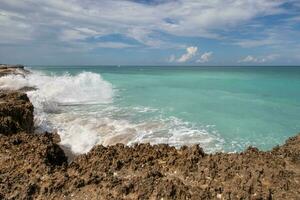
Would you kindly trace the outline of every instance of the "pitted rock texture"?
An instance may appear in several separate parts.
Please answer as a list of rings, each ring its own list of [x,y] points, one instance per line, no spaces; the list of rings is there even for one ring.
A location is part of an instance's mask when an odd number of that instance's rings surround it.
[[[0,137],[0,195],[4,199],[300,199],[300,166],[299,162],[300,150],[300,135],[289,139],[286,144],[267,152],[262,152],[255,148],[248,148],[245,152],[228,154],[224,153],[210,154],[205,154],[199,146],[176,148],[165,145],[158,145],[140,144],[130,147],[119,144],[107,147],[100,145],[94,147],[89,153],[75,157],[71,163],[67,163],[67,159],[61,149],[55,142],[57,142],[56,135],[48,134],[37,135],[20,133],[13,135]]]
[[[121,144],[105,147],[101,145],[96,146],[87,154],[75,156],[69,164],[63,149],[58,145],[60,140],[58,135],[49,133],[39,134],[33,134],[33,107],[26,94],[16,91],[1,91],[0,96],[0,199],[79,199],[154,199],[236,199],[279,199],[296,200],[300,199],[300,135],[288,139],[284,145],[275,147],[272,151],[263,152],[251,147],[241,153],[226,153],[206,154],[200,146],[184,147],[179,149],[163,144],[159,145],[139,144],[129,147]]]
[[[0,92],[0,134],[14,134],[20,132],[25,132],[29,133],[33,132],[34,126],[33,117],[33,113],[34,109],[32,104],[25,93],[17,92]]]
[[[61,175],[62,170],[67,164],[67,159],[61,148],[56,144],[58,135],[46,133],[37,135],[24,133],[19,133],[17,134],[5,136],[5,135],[0,136],[0,198],[2,194],[2,199],[33,199],[37,193],[44,194],[48,184],[50,184],[51,178],[54,178],[56,183],[51,187],[54,188],[59,184],[59,179],[56,179],[55,173]],[[46,199],[46,196],[41,195],[40,199]]]

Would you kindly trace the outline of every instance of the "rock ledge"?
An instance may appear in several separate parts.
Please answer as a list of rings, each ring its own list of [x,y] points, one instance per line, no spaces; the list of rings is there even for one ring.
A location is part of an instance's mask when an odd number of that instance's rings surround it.
[[[33,133],[33,107],[26,94],[18,91],[1,91],[0,96],[0,199],[119,199],[266,199],[300,199],[300,135],[290,138],[284,145],[276,147],[271,151],[264,152],[252,147],[240,153],[229,154],[225,153],[207,154],[197,145],[190,147],[183,147],[179,149],[163,144],[159,145],[139,144],[130,147],[119,144],[107,147],[100,145],[96,146],[87,154],[76,156],[72,162],[68,163],[65,153],[59,145],[59,135],[50,133],[38,134]]]

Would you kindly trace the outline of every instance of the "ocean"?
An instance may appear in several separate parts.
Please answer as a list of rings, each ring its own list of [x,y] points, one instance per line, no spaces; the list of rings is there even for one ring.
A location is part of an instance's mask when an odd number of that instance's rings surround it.
[[[221,152],[239,152],[251,145],[267,151],[276,145],[284,143],[287,138],[300,132],[300,68],[294,67],[198,67],[176,66],[44,66],[30,66],[32,73],[28,77],[16,76],[9,76],[0,78],[0,89],[8,88],[19,89],[25,86],[36,87],[37,90],[26,92],[35,107],[35,123],[37,132],[50,131],[57,131],[61,138],[61,144],[70,148],[75,154],[86,153],[96,144],[110,145],[118,143],[130,144],[148,142],[152,144],[165,143],[178,147],[185,145],[199,144],[207,153]]]

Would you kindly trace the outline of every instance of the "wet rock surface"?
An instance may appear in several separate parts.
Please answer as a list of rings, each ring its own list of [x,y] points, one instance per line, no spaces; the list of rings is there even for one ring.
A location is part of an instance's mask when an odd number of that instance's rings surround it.
[[[26,70],[24,66],[22,65],[14,65],[0,64],[0,77],[8,75],[18,75],[25,76],[31,72],[27,70]]]
[[[25,93],[11,91],[5,92],[1,91],[3,92],[0,92],[0,134],[12,134],[20,132],[26,132],[30,133],[33,132],[33,110],[34,110],[33,106]]]
[[[200,146],[184,147],[179,149],[163,144],[159,145],[139,144],[129,147],[121,144],[105,147],[101,145],[96,146],[87,154],[75,156],[70,163],[59,144],[59,135],[50,133],[38,134],[33,134],[33,108],[26,94],[20,92],[2,91],[0,97],[0,199],[148,199],[300,199],[300,135],[288,139],[284,145],[276,147],[271,151],[264,152],[252,147],[241,153],[226,153],[206,154]]]

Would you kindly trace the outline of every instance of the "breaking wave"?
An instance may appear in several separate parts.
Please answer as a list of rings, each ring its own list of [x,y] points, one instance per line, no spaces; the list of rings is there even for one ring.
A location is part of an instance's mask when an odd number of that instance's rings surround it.
[[[16,75],[12,75],[0,78],[0,89],[20,89],[26,87],[32,87],[36,89],[26,92],[35,108],[35,124],[37,132],[50,131],[57,131],[61,138],[61,144],[71,149],[74,153],[78,154],[87,152],[96,144],[110,145],[118,143],[123,143],[129,145],[135,143],[148,142],[153,144],[160,143],[167,143],[176,147],[184,145],[188,145],[199,143],[207,152],[211,152],[222,149],[223,140],[218,137],[211,126],[196,127],[192,124],[183,121],[175,117],[163,117],[158,113],[149,118],[145,118],[144,114],[151,112],[155,113],[160,111],[152,108],[138,107],[124,108],[114,104],[113,99],[117,90],[107,81],[102,78],[100,74],[89,72],[82,72],[76,75],[65,74],[61,75],[50,75],[35,71],[26,77]],[[129,117],[131,115],[139,116],[142,120],[136,121]]]

